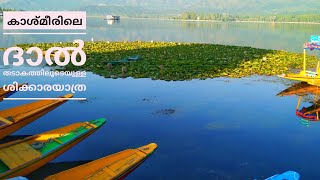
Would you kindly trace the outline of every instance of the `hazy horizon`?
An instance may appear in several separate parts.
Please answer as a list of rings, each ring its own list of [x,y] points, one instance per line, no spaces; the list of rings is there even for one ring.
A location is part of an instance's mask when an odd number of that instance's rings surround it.
[[[132,11],[136,14],[153,14],[155,13],[161,15],[177,15],[183,12],[192,11],[199,13],[226,13],[236,15],[244,15],[253,14],[257,15],[280,14],[319,14],[320,2],[313,0],[309,0],[307,4],[304,0],[272,0],[268,1],[260,0],[227,0],[223,1],[217,0],[179,0],[175,1],[163,0],[149,0],[145,1],[131,0],[67,0],[69,1],[61,0],[0,0],[0,7],[28,10],[87,10],[90,14],[98,11],[107,13],[112,12],[122,13],[124,14]]]

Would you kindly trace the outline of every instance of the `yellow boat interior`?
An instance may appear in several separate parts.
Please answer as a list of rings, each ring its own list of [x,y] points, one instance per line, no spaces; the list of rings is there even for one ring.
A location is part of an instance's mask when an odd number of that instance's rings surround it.
[[[17,171],[22,168],[31,164],[41,161],[41,159],[54,153],[63,147],[64,147],[88,133],[102,126],[106,121],[105,119],[99,119],[81,123],[77,123],[64,127],[47,132],[42,134],[29,137],[22,140],[19,140],[0,145],[0,179],[6,176],[7,173],[11,173]]]
[[[130,149],[119,152],[105,157],[88,163],[62,172],[48,177],[46,180],[79,179],[117,179],[122,178],[130,172],[136,168],[147,158],[154,152],[158,144],[152,143],[145,146],[135,149]]]

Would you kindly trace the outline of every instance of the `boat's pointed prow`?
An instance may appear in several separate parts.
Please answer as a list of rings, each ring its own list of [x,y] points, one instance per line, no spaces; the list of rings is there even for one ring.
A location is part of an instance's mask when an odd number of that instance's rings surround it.
[[[95,120],[89,121],[90,124],[93,124],[99,127],[106,123],[108,121],[104,118],[100,118]]]
[[[96,160],[68,170],[59,173],[48,177],[44,180],[54,180],[75,179],[81,179],[85,180],[92,179],[101,179],[108,180],[123,179],[129,174],[142,164],[155,150],[159,145],[153,143],[134,149],[128,149]],[[104,123],[106,122],[105,119],[98,119],[97,122]]]
[[[19,88],[24,86],[28,85],[28,83],[25,83],[21,84],[16,84],[16,86],[14,90],[4,90],[4,89],[2,86],[0,89],[0,102],[5,98],[7,98],[11,96],[20,90],[19,89]]]
[[[68,95],[57,97],[60,99],[58,100],[42,100],[22,105],[8,109],[0,111],[0,139],[18,130],[39,118],[53,110],[69,100],[69,98],[73,98],[73,94],[66,94]],[[0,98],[1,100],[1,95]]]
[[[145,146],[143,146],[137,149],[143,152],[148,155],[152,153],[157,149],[158,145],[156,143],[153,143],[149,144]]]
[[[75,96],[72,94],[68,94],[64,96],[62,97],[64,98],[73,98]]]

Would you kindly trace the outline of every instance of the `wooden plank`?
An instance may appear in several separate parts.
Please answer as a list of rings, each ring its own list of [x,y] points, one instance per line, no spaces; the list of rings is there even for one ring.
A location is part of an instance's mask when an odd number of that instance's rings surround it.
[[[107,168],[105,168],[101,170],[90,176],[85,178],[87,180],[100,180],[111,179],[116,176],[116,173],[115,173],[111,170]]]
[[[17,144],[13,146],[6,148],[0,150],[0,159],[11,169],[15,168],[27,162],[37,158],[40,157],[41,157],[41,153],[32,148],[29,144],[25,143],[20,143],[22,144]]]
[[[55,138],[52,138],[54,141],[60,144],[65,144],[59,140]]]
[[[138,162],[142,159],[142,157],[136,154],[134,154],[129,157],[123,160],[117,161],[119,162],[112,164],[113,165],[109,166],[109,169],[113,170],[115,172],[120,172],[127,168],[131,167],[134,164]]]
[[[93,128],[97,128],[97,126],[88,122],[85,122],[84,124],[89,126]]]
[[[6,148],[1,150],[2,153],[0,158],[10,169],[14,169],[15,168],[21,164],[24,162],[19,158],[16,158],[18,157],[14,155],[14,152],[8,148]]]
[[[0,121],[4,122],[5,124],[10,125],[14,123],[4,118],[0,117]]]

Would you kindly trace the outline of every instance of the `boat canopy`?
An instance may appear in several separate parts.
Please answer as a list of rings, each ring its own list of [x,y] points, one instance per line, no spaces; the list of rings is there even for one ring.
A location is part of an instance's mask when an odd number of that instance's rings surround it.
[[[310,42],[305,43],[304,46],[304,55],[303,68],[303,72],[308,76],[314,77],[319,75],[318,74],[320,71],[320,60],[318,63],[316,70],[316,72],[308,71],[306,69],[306,50],[311,50],[311,51],[315,49],[320,50],[320,36],[314,35],[313,34],[310,38]]]
[[[304,49],[307,49],[312,51],[313,50],[320,50],[320,44],[318,44],[307,42],[306,44],[305,42]]]
[[[304,49],[315,50],[313,49],[320,50],[320,36],[316,35],[312,35],[310,38],[310,42],[305,43],[304,45]]]

